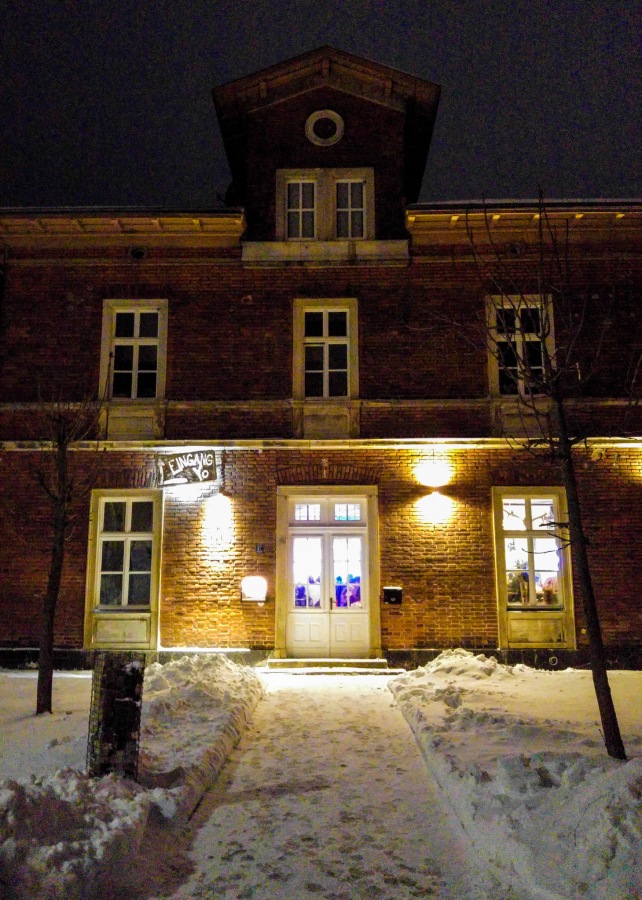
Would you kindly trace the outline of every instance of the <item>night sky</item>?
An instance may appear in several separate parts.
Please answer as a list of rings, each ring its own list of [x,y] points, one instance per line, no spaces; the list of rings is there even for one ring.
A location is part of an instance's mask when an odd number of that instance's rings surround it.
[[[443,86],[421,200],[534,197],[540,187],[549,198],[642,197],[640,10],[637,0],[449,0],[345,0],[341,2],[212,0],[3,0],[0,16],[0,206],[143,206],[193,210],[218,206],[230,180],[211,96],[211,88],[325,44],[392,66]]]

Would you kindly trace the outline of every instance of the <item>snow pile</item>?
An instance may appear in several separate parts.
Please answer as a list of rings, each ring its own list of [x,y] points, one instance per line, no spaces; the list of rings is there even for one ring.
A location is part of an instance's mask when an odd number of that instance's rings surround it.
[[[639,754],[626,764],[607,757],[599,732],[597,709],[591,707],[590,695],[577,707],[578,691],[590,689],[590,673],[568,670],[558,673],[536,671],[523,665],[503,666],[494,659],[460,650],[446,651],[428,665],[390,681],[389,685],[414,732],[430,768],[480,854],[504,889],[525,886],[535,897],[558,898],[579,897],[624,900],[642,896],[642,763],[639,731],[624,735],[629,754]],[[637,673],[610,673],[615,695],[623,691]]]
[[[139,784],[112,775],[95,780],[79,769],[64,769],[51,774],[0,782],[0,896],[11,898],[85,898],[100,896],[101,884],[114,870],[136,857],[150,813],[166,819],[188,815],[213,780],[246,726],[254,706],[264,692],[263,684],[252,669],[235,665],[224,656],[188,656],[162,666],[155,663],[147,669],[143,700]],[[59,741],[54,739],[49,746],[58,747]]]

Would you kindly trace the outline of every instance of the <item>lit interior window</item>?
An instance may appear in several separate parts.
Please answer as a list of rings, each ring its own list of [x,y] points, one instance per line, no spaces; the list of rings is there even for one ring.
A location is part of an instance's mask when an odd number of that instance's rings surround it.
[[[321,517],[321,508],[320,504],[295,504],[295,521],[320,521]]]
[[[360,521],[361,517],[361,511],[360,504],[342,503],[334,505],[334,517],[335,521]]]

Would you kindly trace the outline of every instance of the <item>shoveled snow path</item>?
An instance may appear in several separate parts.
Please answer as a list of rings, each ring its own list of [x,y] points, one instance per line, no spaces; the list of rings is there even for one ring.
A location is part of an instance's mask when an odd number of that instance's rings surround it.
[[[387,687],[385,675],[295,675],[274,672],[266,676],[268,695],[256,708],[252,724],[192,820],[193,842],[188,854],[194,871],[171,896],[175,898],[269,898],[343,900],[425,897],[458,898],[484,896],[478,882],[470,893],[471,873],[466,867],[466,844],[430,780],[414,738]]]

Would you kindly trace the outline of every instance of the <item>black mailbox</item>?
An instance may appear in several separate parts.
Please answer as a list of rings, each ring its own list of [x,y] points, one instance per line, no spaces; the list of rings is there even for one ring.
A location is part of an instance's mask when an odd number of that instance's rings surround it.
[[[397,605],[401,605],[402,601],[402,586],[387,586],[383,588],[383,602],[387,604]]]

